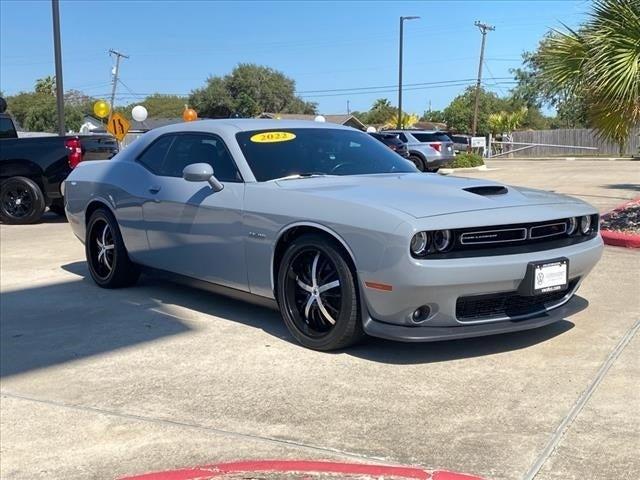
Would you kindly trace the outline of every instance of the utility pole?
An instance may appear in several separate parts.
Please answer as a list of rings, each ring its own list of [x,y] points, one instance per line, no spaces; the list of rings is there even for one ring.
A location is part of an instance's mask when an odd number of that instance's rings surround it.
[[[55,67],[56,98],[57,102],[58,132],[60,136],[64,136],[66,132],[65,128],[64,109],[64,97],[63,82],[62,59],[60,27],[59,12],[59,0],[52,0],[52,15],[53,25],[54,45]]]
[[[479,95],[481,82],[484,53],[486,37],[487,31],[494,31],[496,27],[486,24],[479,22],[481,21],[477,21],[473,24],[480,29],[482,36],[481,48],[479,64],[477,81],[475,95],[474,108],[474,112],[472,126],[472,135],[475,136],[477,128],[477,122],[479,103]]]
[[[350,102],[351,101],[347,100],[347,115],[350,115]]]
[[[400,129],[402,128],[402,90],[403,62],[403,24],[405,20],[410,20],[419,19],[419,16],[401,16],[400,19],[399,42],[399,70],[398,93],[398,115],[397,128]]]
[[[111,49],[109,51],[109,55],[116,55],[116,63],[115,68],[113,74],[113,81],[111,97],[109,119],[113,115],[115,96],[117,83],[118,81],[119,71],[120,57],[128,59],[130,57],[115,50]]]

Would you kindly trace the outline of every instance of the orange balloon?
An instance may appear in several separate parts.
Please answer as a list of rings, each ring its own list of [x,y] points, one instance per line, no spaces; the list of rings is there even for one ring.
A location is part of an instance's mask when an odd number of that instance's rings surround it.
[[[197,118],[197,113],[194,109],[190,108],[186,108],[188,109],[185,109],[182,116],[184,121],[186,122],[195,121]]]

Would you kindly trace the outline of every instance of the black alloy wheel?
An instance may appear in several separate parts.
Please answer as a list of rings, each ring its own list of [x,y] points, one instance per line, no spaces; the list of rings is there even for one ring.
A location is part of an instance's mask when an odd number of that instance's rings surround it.
[[[2,182],[0,186],[0,217],[5,223],[12,224],[29,224],[39,221],[45,208],[44,197],[40,188],[33,180],[25,177],[12,177]]]
[[[358,341],[363,335],[354,275],[339,248],[335,243],[321,236],[315,235],[304,235],[294,241],[287,250],[280,265],[278,284],[278,297],[283,318],[292,335],[303,345],[318,350],[331,350],[343,348]]]
[[[116,221],[109,211],[98,209],[92,214],[87,226],[85,246],[86,256],[90,273],[95,283],[104,288],[116,288],[135,284],[140,274],[138,267],[130,261]]]

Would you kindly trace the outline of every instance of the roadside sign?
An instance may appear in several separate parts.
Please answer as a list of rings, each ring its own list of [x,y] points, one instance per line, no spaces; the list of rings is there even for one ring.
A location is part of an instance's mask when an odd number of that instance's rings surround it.
[[[112,115],[107,124],[107,130],[113,135],[121,142],[124,138],[128,132],[130,128],[130,124],[128,120],[121,115],[117,113]]]
[[[486,139],[483,135],[483,137],[472,137],[471,140],[471,147],[474,148],[486,148]]]

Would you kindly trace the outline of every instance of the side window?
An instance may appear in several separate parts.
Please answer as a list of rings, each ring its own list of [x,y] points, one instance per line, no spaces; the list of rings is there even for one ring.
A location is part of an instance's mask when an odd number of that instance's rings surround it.
[[[399,136],[400,140],[403,142],[407,143],[408,141],[408,140],[405,134],[404,133],[400,133]]]
[[[138,157],[137,161],[143,165],[149,170],[155,174],[160,175],[161,170],[165,157],[175,136],[167,135],[156,140]]]
[[[223,182],[242,182],[241,177],[231,156],[222,140],[214,135],[193,133],[195,134],[177,134],[166,157],[159,174],[164,176],[181,177],[184,168],[188,165],[195,163],[207,163],[212,166],[216,178]]]

